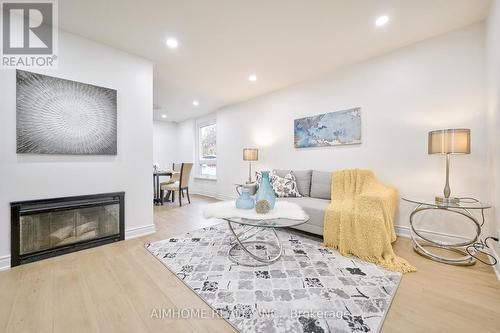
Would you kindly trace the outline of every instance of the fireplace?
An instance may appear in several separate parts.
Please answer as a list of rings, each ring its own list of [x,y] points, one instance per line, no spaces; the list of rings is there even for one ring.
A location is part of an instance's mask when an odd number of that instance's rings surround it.
[[[124,239],[124,192],[80,196],[18,202],[11,203],[11,267],[31,262],[117,241]]]

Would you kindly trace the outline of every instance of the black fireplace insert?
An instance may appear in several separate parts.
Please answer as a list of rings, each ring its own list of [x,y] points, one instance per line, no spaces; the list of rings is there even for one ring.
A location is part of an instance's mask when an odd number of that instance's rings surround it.
[[[11,203],[11,267],[15,266],[109,243],[124,240],[124,206],[125,192],[120,192],[111,193],[25,201]]]

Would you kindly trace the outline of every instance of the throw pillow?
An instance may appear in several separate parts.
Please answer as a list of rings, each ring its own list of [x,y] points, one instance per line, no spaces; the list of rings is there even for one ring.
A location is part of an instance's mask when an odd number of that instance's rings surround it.
[[[301,197],[301,194],[298,192],[296,180],[295,176],[291,172],[284,176],[286,177],[281,177],[275,174],[271,175],[271,184],[275,193],[277,197]]]

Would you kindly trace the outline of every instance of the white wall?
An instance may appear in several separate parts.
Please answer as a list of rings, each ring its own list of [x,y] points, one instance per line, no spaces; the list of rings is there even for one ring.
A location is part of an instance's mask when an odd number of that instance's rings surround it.
[[[16,155],[16,78],[14,70],[0,70],[0,178],[0,257],[8,256],[10,252],[10,216],[9,203],[13,201],[120,191],[126,191],[126,204],[125,213],[127,234],[131,234],[154,230],[153,219],[151,169],[152,153],[152,74],[152,64],[145,60],[71,34],[61,32],[59,36],[59,69],[38,71],[43,74],[116,89],[118,93],[118,152],[116,156],[67,156],[45,155]]]
[[[487,25],[487,29],[486,33],[487,39],[486,52],[488,80],[488,115],[490,150],[490,160],[491,190],[495,211],[496,229],[500,231],[500,136],[500,38],[500,1],[496,0],[492,3]],[[496,251],[500,254],[500,247],[497,243]],[[495,230],[491,230],[491,234],[495,234]]]
[[[194,162],[194,157],[195,127],[195,122],[192,118],[188,120],[184,121],[177,124],[177,133],[179,142],[179,146],[178,157],[180,161],[187,162]]]
[[[300,84],[217,111],[217,123],[218,177],[216,190],[219,197],[235,196],[233,184],[247,179],[247,164],[241,159],[243,147],[258,147],[260,160],[255,165],[255,169],[289,168],[294,169],[338,170],[345,168],[370,168],[383,181],[399,188],[401,195],[413,198],[424,197],[432,200],[433,196],[442,194],[444,183],[444,157],[427,154],[427,132],[434,129],[464,127],[472,129],[472,155],[454,156],[452,160],[451,179],[452,194],[459,196],[473,196],[485,200],[489,200],[488,181],[486,119],[484,56],[484,23],[476,25],[412,45],[400,50],[335,72],[318,79]],[[362,145],[330,148],[294,149],[293,121],[298,118],[353,107],[362,107]],[[465,223],[446,224],[436,230],[433,221],[429,220],[422,228],[452,234],[472,231]],[[411,205],[402,203],[396,224],[408,226],[408,215]]]
[[[178,150],[177,125],[175,122],[159,121],[153,121],[153,163],[159,163],[162,170],[171,170],[172,164],[178,162]]]

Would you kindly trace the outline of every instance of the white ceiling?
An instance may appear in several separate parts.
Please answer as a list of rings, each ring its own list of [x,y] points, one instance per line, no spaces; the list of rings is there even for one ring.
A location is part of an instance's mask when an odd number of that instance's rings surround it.
[[[385,53],[415,42],[483,20],[487,14],[490,0],[263,0],[60,0],[59,5],[60,25],[62,29],[152,60],[154,64],[154,104],[162,109],[154,111],[156,120],[162,114],[168,115],[167,120],[179,121],[213,111],[223,106],[243,101],[314,77],[328,71]],[[390,15],[390,22],[382,28],[375,27],[374,20],[382,14]],[[171,50],[165,46],[165,39],[172,36],[179,40],[179,49]],[[259,80],[252,84],[246,79],[251,72],[257,74]],[[191,104],[195,99],[201,103],[197,108]]]

